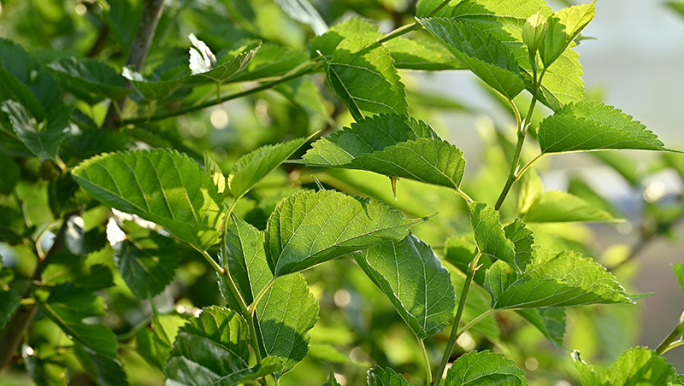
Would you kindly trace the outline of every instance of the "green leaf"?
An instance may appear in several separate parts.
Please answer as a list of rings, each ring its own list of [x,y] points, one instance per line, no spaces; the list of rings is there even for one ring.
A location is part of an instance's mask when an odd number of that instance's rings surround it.
[[[669,377],[674,374],[674,370],[667,360],[656,353],[644,347],[635,347],[622,354],[609,368],[607,372],[607,377],[608,385],[615,386],[648,386],[665,385]]]
[[[73,340],[92,349],[96,353],[106,358],[117,359],[117,341],[113,331],[100,324],[85,324],[82,319],[105,315],[105,306],[104,299],[96,296],[88,290],[74,287],[71,283],[64,283],[53,287],[46,299],[42,296],[34,296],[39,307],[43,313],[54,322]]]
[[[210,385],[224,386],[237,385],[278,370],[281,366],[280,362],[271,358],[266,358],[259,364],[252,368],[248,367],[249,355],[249,329],[244,319],[233,311],[213,306],[204,309],[200,316],[179,329],[175,342],[166,362],[165,372],[167,385]]]
[[[590,304],[633,303],[632,299],[628,297],[623,288],[612,274],[608,273],[604,267],[574,252],[565,251],[558,253],[536,250],[534,260],[522,274],[517,274],[502,262],[497,262],[487,271],[485,286],[492,296],[493,303],[492,307],[496,309],[516,309],[550,307],[561,307]]]
[[[470,213],[471,221],[475,236],[475,239],[481,253],[505,262],[520,272],[521,268],[517,264],[516,259],[515,246],[513,242],[507,238],[505,233],[499,220],[499,212],[483,203],[472,202],[468,204]]]
[[[17,310],[20,304],[21,298],[20,294],[12,290],[5,291],[0,289],[0,332],[1,332]]]
[[[386,205],[375,201],[357,199],[338,192],[325,190],[317,192],[306,191],[295,193],[280,202],[268,220],[265,247],[269,266],[274,275],[279,276],[303,270],[345,254],[365,249],[389,240],[400,240],[407,236],[411,226],[427,219],[406,219],[401,212]]]
[[[123,371],[121,363],[119,360],[101,356],[101,355],[89,348],[77,343],[74,348],[75,353],[82,365],[84,369],[97,384],[103,386],[123,386],[128,385],[126,373]]]
[[[509,99],[513,98],[523,90],[525,86],[521,78],[517,62],[511,51],[491,34],[463,21],[443,18],[430,18],[428,19],[419,19],[420,23],[461,62],[486,83]]]
[[[25,345],[22,348],[22,353],[24,364],[29,375],[35,384],[39,386],[67,386],[68,384],[67,370],[62,364],[58,363],[52,359],[42,359],[35,350],[31,347],[32,353],[29,349],[29,346]],[[30,351],[32,355],[28,355]]]
[[[668,382],[668,386],[684,386],[684,375],[674,374],[676,375],[673,375],[669,383]],[[682,9],[684,10],[684,6]]]
[[[9,40],[0,38],[0,101],[12,99],[20,103],[38,120],[42,121],[45,117],[46,111],[62,105],[60,86],[50,75],[46,69],[42,66],[21,46]]]
[[[539,330],[555,347],[560,348],[564,347],[564,337],[566,329],[566,312],[564,308],[543,308],[541,309],[529,309],[517,310],[517,313],[527,320]]]
[[[126,222],[125,231],[127,240],[112,245],[114,262],[121,276],[134,295],[141,299],[151,298],[162,292],[175,276],[175,271],[180,261],[178,249],[173,240],[156,232],[141,228],[130,222]],[[107,228],[116,226],[111,219]]]
[[[276,0],[275,2],[292,18],[302,23],[309,25],[317,36],[324,33],[328,30],[328,26],[315,8],[306,0]]]
[[[560,110],[556,114],[545,119],[540,123],[538,137],[542,153],[549,153],[606,149],[627,149],[664,150],[663,145],[654,134],[637,121],[633,121],[631,117],[612,107],[592,102],[582,102],[567,105]]]
[[[521,220],[516,218],[514,222],[504,227],[504,233],[506,238],[514,244],[515,256],[515,264],[523,270],[532,259],[532,255],[534,240],[532,233]]]
[[[335,50],[340,43],[346,39],[356,39],[361,38],[371,40],[376,40],[382,36],[376,25],[366,20],[357,17],[353,17],[343,22],[337,24],[333,26],[324,34],[315,38],[311,41],[309,49],[311,53],[312,58],[318,57],[319,54],[329,59],[332,57]]]
[[[350,112],[356,121],[360,121],[364,116],[383,113],[408,114],[408,108],[404,88],[389,52],[386,48],[375,43],[375,40],[361,37],[353,40],[344,40],[337,46],[330,60],[323,58],[329,85],[348,107]]]
[[[532,169],[526,172],[522,177],[518,205],[518,212],[520,216],[528,212],[533,203],[540,197],[543,192],[543,184],[536,170]]]
[[[490,311],[492,302],[490,294],[483,288],[479,286],[471,286],[463,313],[462,318],[462,323],[470,323],[476,318],[480,317],[483,313]],[[501,339],[501,332],[497,321],[494,315],[489,315],[475,324],[472,328],[473,331],[482,335],[493,342],[499,342]],[[452,283],[456,293],[456,300],[461,298],[466,278],[466,274],[451,272]],[[488,260],[488,256],[482,256],[480,261]],[[483,266],[480,270],[484,270]]]
[[[157,149],[150,151],[133,151],[113,153],[98,156],[85,161],[73,170],[73,176],[82,188],[95,199],[112,208],[133,214],[164,227],[176,237],[200,249],[205,250],[216,242],[225,212],[223,202],[211,178],[191,159],[174,151],[162,149]]]
[[[529,223],[571,222],[594,222],[617,221],[611,214],[600,208],[593,206],[583,199],[562,191],[550,191],[541,194],[537,200],[532,203],[525,217],[525,221]]]
[[[452,264],[462,272],[467,273],[469,264],[471,263],[477,252],[477,248],[472,235],[469,236],[451,237],[446,241],[445,248],[445,260]],[[484,265],[475,273],[474,280],[475,282],[481,285],[484,281],[486,271],[492,264],[491,260],[488,255],[480,257],[479,264]]]
[[[22,105],[16,102],[10,100],[2,102],[1,110],[8,114],[10,121],[15,132],[19,138],[28,148],[34,154],[43,160],[50,160],[55,161],[62,141],[69,135],[70,123],[71,109],[66,107],[50,110],[46,118],[46,122],[36,122],[27,112]]]
[[[342,386],[337,382],[332,366],[330,369],[330,374],[327,382],[322,385],[323,386]]]
[[[113,68],[106,63],[95,59],[86,58],[78,59],[75,57],[69,57],[60,59],[48,65],[53,74],[63,87],[88,104],[93,105],[105,98],[116,100],[120,99],[128,95],[130,91],[127,87],[126,80]]]
[[[548,19],[548,29],[539,48],[540,58],[546,67],[552,64],[573,42],[578,37],[581,32],[592,20],[595,15],[595,9],[594,2],[590,3],[582,4],[562,9],[555,13],[556,14]]]
[[[471,351],[458,358],[452,365],[446,375],[445,386],[482,385],[515,386],[527,385],[527,381],[524,372],[515,366],[514,362],[501,354],[497,354],[486,351],[477,352]]]
[[[369,386],[410,386],[410,383],[401,375],[397,373],[389,367],[385,369],[379,366],[375,366],[368,371],[367,380]]]
[[[422,138],[439,139],[433,129],[426,123],[406,116],[393,114],[381,114],[362,119],[356,123],[352,123],[350,127],[335,132],[327,138],[322,138],[312,144],[312,148],[303,156],[303,162],[309,166],[322,166],[326,167],[347,165],[357,157],[375,152],[400,143]]]
[[[568,193],[569,193],[584,200],[591,205],[608,213],[615,218],[619,218],[620,214],[618,210],[607,200],[596,192],[582,179],[575,177],[571,177],[568,184]]]
[[[579,60],[579,54],[572,49],[568,49],[550,65],[547,68],[541,86],[538,97],[539,100],[554,111],[559,111],[565,104],[583,102],[585,99],[585,90],[583,76],[584,75],[582,66]],[[528,91],[532,92],[532,77],[531,70],[526,70],[523,74],[526,80],[526,87]]]
[[[317,300],[309,290],[308,286],[302,274],[295,274],[277,278],[257,306],[256,317],[258,322],[259,340],[266,355],[285,359],[282,368],[274,374],[278,377],[290,370],[308,354],[309,339],[307,333],[315,324],[318,319],[319,308]]]
[[[142,96],[147,100],[162,100],[171,96],[180,89],[186,79],[187,78],[182,76],[177,78],[166,80],[151,80],[147,79],[138,73],[128,67],[123,67],[122,76],[127,79]]]
[[[106,0],[109,5],[109,10],[103,13],[104,19],[114,39],[121,47],[128,56],[139,26],[143,11],[142,4],[135,1],[127,0]]]
[[[306,282],[300,273],[277,278],[257,306],[256,323],[263,355],[284,358],[283,368],[277,373],[279,376],[290,370],[307,355],[309,339],[307,333],[317,321],[319,308],[317,300],[310,292]],[[233,214],[225,238],[225,255],[221,254],[220,263],[227,266],[242,297],[247,304],[253,303],[254,299],[273,278],[266,259],[264,248],[264,234]],[[225,278],[220,277],[219,285],[223,296],[231,307],[237,307],[238,303],[224,282]]]
[[[114,285],[112,271],[107,267],[101,264],[87,265],[84,257],[77,256],[66,250],[61,253],[52,255],[50,259],[46,261],[42,268],[41,277],[42,282],[47,285],[56,285],[64,283],[71,283],[76,287],[86,289],[93,291],[103,289]]]
[[[432,71],[467,69],[462,63],[455,59],[453,55],[442,45],[435,41],[426,39],[412,40],[401,38],[395,38],[383,44],[389,51],[395,63],[396,69],[402,69]]]
[[[671,266],[674,273],[676,277],[683,292],[684,292],[684,263],[679,263],[675,264],[672,264]]]
[[[186,319],[176,314],[163,314],[165,315],[154,314],[152,324],[152,328],[145,328],[141,329],[136,336],[137,344],[137,351],[147,362],[163,371],[165,363],[177,335],[179,328],[185,324]]]
[[[230,79],[231,82],[242,82],[250,80],[255,80],[277,76],[281,76],[300,65],[308,60],[308,56],[306,52],[294,50],[273,44],[266,43],[261,45],[245,70],[242,71]]]
[[[411,234],[400,241],[389,241],[361,252],[354,253],[355,260],[368,276],[387,296],[403,319],[420,339],[424,339],[442,330],[448,324],[456,304],[454,291],[449,273],[429,246]]]
[[[204,160],[205,170],[212,179],[218,190],[218,193],[224,193],[226,186],[226,179],[219,165],[210,157],[208,153],[204,153]]]
[[[310,113],[317,115],[330,122],[331,118],[323,99],[319,88],[315,82],[309,77],[301,77],[277,86],[275,90],[279,92],[293,103],[300,106]]]
[[[236,199],[241,197],[259,182],[262,178],[275,169],[294,153],[299,148],[308,141],[309,138],[299,138],[286,142],[271,145],[263,146],[241,157],[233,167],[228,178],[228,184],[231,192]]]
[[[3,166],[3,171],[0,175],[0,194],[9,195],[14,189],[20,178],[21,171],[18,165],[13,158],[3,153],[0,153],[0,162]]]
[[[233,81],[247,69],[261,47],[259,46],[250,49],[249,45],[245,50],[217,65],[205,72],[197,73],[190,76],[184,79],[184,84],[194,86],[209,83],[221,83]]]

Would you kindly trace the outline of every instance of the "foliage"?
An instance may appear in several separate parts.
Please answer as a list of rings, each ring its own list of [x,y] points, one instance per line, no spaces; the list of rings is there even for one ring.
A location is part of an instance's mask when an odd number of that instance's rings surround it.
[[[419,0],[415,7],[396,1],[221,0],[213,1],[105,0],[66,2],[71,8],[9,1],[0,10],[12,40],[0,39],[0,368],[15,380],[39,384],[292,385],[557,385],[562,380],[586,386],[681,385],[683,378],[662,355],[683,344],[684,318],[657,348],[633,347],[635,303],[648,294],[630,294],[634,257],[649,241],[669,234],[684,215],[682,199],[645,198],[638,243],[630,253],[615,246],[600,253],[588,234],[613,232],[627,215],[580,177],[572,176],[567,191],[545,190],[542,177],[555,153],[586,153],[620,175],[636,192],[654,172],[670,168],[684,181],[684,160],[642,124],[616,108],[586,97],[576,45],[595,14],[594,1],[553,11],[543,0]],[[507,110],[512,127],[482,127],[483,157],[466,171],[465,134],[451,135],[436,116],[445,110],[475,115],[464,103],[415,88],[423,76],[414,71],[466,70]],[[649,150],[658,159],[647,173],[623,156],[598,150]],[[684,291],[684,264],[671,267]],[[391,22],[395,28],[386,34],[379,27]]]

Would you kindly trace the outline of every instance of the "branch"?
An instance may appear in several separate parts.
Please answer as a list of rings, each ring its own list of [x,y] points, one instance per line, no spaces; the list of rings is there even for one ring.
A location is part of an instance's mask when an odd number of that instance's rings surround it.
[[[126,65],[134,67],[136,71],[140,72],[143,66],[150,47],[154,37],[157,26],[162,14],[164,6],[164,0],[145,0],[142,18],[127,61]],[[122,118],[118,116],[117,111],[124,111],[126,99],[125,97],[116,101],[112,101],[103,124],[104,128],[112,128],[117,127],[116,122]],[[132,87],[129,82],[128,87]]]

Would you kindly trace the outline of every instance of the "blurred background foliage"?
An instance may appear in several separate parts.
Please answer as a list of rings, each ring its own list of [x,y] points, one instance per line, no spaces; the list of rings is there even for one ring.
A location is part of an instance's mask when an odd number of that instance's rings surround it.
[[[580,350],[585,361],[608,364],[629,347],[640,343],[654,347],[675,322],[684,303],[663,259],[650,259],[654,255],[669,255],[670,262],[682,261],[680,240],[684,206],[682,192],[683,156],[597,152],[541,160],[536,167],[547,189],[564,189],[626,221],[606,224],[530,224],[539,243],[554,249],[571,248],[599,260],[614,272],[631,293],[655,291],[657,295],[633,305],[583,307],[568,310],[567,347]],[[206,151],[226,172],[240,156],[259,147],[323,131],[323,136],[352,122],[352,116],[326,86],[323,74],[315,74],[310,80],[290,82],[273,89],[180,116],[95,135],[110,103],[104,99],[89,105],[65,91],[58,96],[75,108],[74,118],[86,136],[68,138],[60,154],[69,167],[95,153],[126,148],[173,147],[200,161]],[[371,362],[408,374],[422,374],[421,353],[412,335],[390,303],[351,259],[343,258],[305,272],[307,281],[320,303],[320,320],[311,332],[310,356],[283,378],[281,385],[321,385],[331,365],[347,385],[363,385]],[[481,87],[470,74],[448,75],[402,71],[412,116],[430,123],[442,137],[464,149],[469,163],[463,189],[478,201],[494,202],[505,179],[515,140],[515,124],[505,103]],[[76,56],[105,60],[120,73],[128,55],[142,12],[142,0],[3,0],[0,4],[0,35],[24,46],[39,67],[63,57]],[[194,33],[219,56],[256,39],[271,45],[273,55],[301,55],[315,32],[292,19],[273,0],[168,0],[142,74],[150,79],[164,79],[188,63],[189,34]],[[463,202],[446,189],[400,180],[395,201],[388,178],[360,171],[306,169],[288,163],[257,186],[236,208],[236,214],[261,230],[279,200],[297,190],[315,187],[314,176],[327,188],[383,200],[414,216],[438,215],[413,230],[447,261],[459,246],[458,239],[470,229]],[[35,236],[84,198],[69,175],[63,175],[51,161],[40,163],[4,133],[0,133],[0,211],[22,211],[18,227]],[[458,343],[462,351],[495,349],[505,353],[525,369],[533,386],[578,384],[568,349],[556,348],[514,312],[508,312],[462,336]],[[83,254],[88,267],[101,263],[113,270],[115,286],[99,291],[109,306],[102,322],[116,332],[129,382],[135,385],[160,385],[164,374],[138,353],[138,329],[149,321],[153,306],[133,296],[113,266],[111,247],[98,246]],[[179,263],[174,282],[152,302],[171,329],[204,305],[223,304],[213,272],[197,252],[175,241],[173,251]],[[416,2],[411,0],[317,0],[312,3],[329,26],[354,15],[372,19],[386,32],[411,21]],[[70,342],[54,323],[39,314],[26,339],[37,352],[50,379],[64,379],[68,367],[70,385],[85,385],[93,382],[72,354],[51,362]],[[135,93],[123,114],[136,117],[199,103],[215,96],[213,84],[177,92],[153,105]],[[31,277],[37,258],[28,246],[11,242],[11,235],[2,235],[3,282],[14,283],[7,275]],[[85,231],[101,238],[109,210],[91,204],[83,215]],[[0,385],[23,385],[30,382],[21,362],[0,380]],[[442,353],[449,330],[429,338],[426,343],[434,359]],[[516,191],[502,208],[503,217],[514,216],[517,205]],[[594,83],[588,89],[588,98],[602,101],[605,92]],[[676,350],[668,354],[675,367],[684,368],[684,355]],[[244,91],[245,83],[223,85],[223,91]],[[668,12],[684,14],[683,3],[670,3]],[[38,241],[48,246],[54,233],[48,229]],[[456,289],[463,276],[451,266]],[[528,101],[522,95],[516,99],[523,113]],[[658,315],[642,323],[644,311]],[[589,45],[604,47],[606,43],[585,41]],[[1,222],[17,219],[4,213]],[[684,142],[679,131],[673,141]],[[68,200],[55,199],[59,194],[68,195]],[[477,309],[477,295],[470,308]],[[571,4],[560,0],[554,6]],[[0,233],[10,227],[0,224]],[[488,302],[486,293],[478,299]]]

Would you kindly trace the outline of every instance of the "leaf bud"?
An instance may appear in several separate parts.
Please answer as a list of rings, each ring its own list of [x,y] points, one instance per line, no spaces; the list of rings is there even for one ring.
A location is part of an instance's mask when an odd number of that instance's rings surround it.
[[[529,48],[530,55],[534,55],[541,44],[548,27],[548,23],[545,17],[539,11],[527,19],[523,27],[522,34],[524,44]]]

